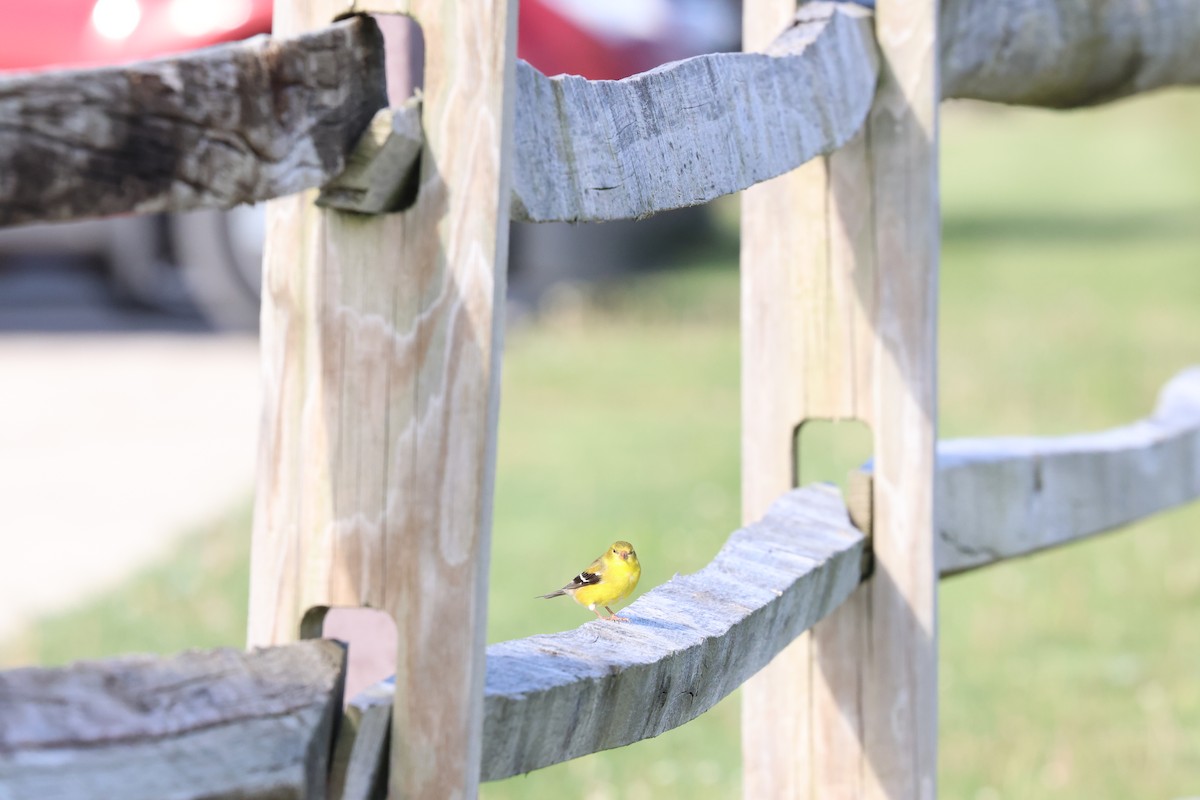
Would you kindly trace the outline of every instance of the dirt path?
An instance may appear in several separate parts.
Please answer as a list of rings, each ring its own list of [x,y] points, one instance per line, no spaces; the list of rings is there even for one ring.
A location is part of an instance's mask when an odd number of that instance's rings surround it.
[[[18,334],[0,337],[0,640],[6,639],[43,615],[70,607],[111,586],[166,552],[174,541],[252,492],[259,406],[258,343],[251,337],[158,333]]]

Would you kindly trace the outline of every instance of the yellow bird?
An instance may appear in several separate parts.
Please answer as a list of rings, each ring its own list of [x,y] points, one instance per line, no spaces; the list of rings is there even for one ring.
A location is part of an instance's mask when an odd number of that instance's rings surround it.
[[[633,547],[628,541],[616,541],[610,548],[576,576],[571,582],[554,592],[539,597],[548,598],[567,595],[596,614],[598,618],[620,622],[629,620],[615,614],[609,606],[627,597],[634,591],[640,577],[641,567]],[[603,606],[611,616],[605,617],[597,610],[597,606]]]

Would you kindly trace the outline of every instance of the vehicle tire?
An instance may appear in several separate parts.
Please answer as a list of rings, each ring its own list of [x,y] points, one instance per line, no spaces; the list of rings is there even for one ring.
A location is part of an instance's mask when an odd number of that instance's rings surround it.
[[[228,211],[205,210],[171,215],[169,228],[173,254],[191,298],[204,316],[219,330],[254,331],[258,327],[261,291],[262,252],[265,236],[265,208],[260,205],[241,206]]]
[[[148,308],[167,309],[171,307],[169,290],[171,266],[161,258],[159,247],[159,231],[156,218],[150,215],[134,215],[109,218],[101,222],[103,241],[102,249],[114,287],[120,297]]]

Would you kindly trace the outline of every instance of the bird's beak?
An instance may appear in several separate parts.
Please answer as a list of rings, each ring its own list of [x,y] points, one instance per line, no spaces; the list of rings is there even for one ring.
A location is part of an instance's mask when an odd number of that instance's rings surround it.
[[[621,552],[620,555],[621,559],[626,561],[629,559],[630,553],[626,552]]]

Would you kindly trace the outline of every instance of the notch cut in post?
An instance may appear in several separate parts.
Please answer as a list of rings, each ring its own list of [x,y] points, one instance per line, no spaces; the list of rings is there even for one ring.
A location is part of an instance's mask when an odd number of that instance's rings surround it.
[[[303,616],[300,627],[301,639],[325,638],[341,642],[347,646],[344,705],[367,688],[394,674],[398,634],[395,621],[384,611],[367,607],[318,606],[311,609]]]
[[[383,37],[385,49],[384,67],[389,107],[377,112],[347,157],[347,164],[343,172],[322,186],[317,202],[319,206],[366,214],[394,213],[409,208],[416,201],[419,179],[419,158],[424,142],[421,120],[421,100],[425,69],[425,44],[423,31],[414,18],[405,15],[380,13],[372,16]]]
[[[863,533],[867,540],[863,553],[861,571],[864,579],[870,575],[873,565],[871,549],[872,497],[872,484],[870,472],[874,434],[870,427],[859,420],[835,419],[807,419],[795,428],[793,439],[794,483],[801,486],[822,482],[833,484],[842,494],[852,523]]]
[[[810,418],[795,427],[793,448],[795,484],[801,486],[819,482],[835,484],[844,495],[848,498],[853,474],[869,464],[872,458],[873,432],[868,424],[856,419],[826,419]]]

